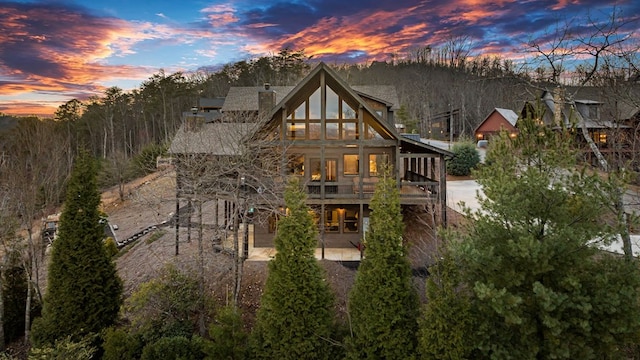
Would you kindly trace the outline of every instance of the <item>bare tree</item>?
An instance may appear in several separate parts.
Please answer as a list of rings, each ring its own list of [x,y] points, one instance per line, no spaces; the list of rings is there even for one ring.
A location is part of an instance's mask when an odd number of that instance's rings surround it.
[[[233,303],[237,303],[242,275],[242,266],[248,255],[248,239],[250,223],[268,222],[268,217],[282,205],[281,195],[284,184],[282,177],[285,156],[282,148],[278,146],[278,139],[272,139],[258,132],[266,124],[253,113],[232,114],[220,122],[204,124],[203,117],[196,115],[185,115],[185,125],[178,131],[170,150],[175,160],[177,183],[177,203],[181,198],[195,204],[198,219],[199,263],[202,264],[202,250],[203,232],[207,229],[212,238],[221,240],[219,246],[221,251],[232,253],[235,259],[233,268],[235,281],[233,293]],[[212,207],[213,219],[209,219],[212,223],[205,227],[202,220],[202,207]],[[188,229],[191,221],[191,213],[186,220]],[[176,240],[176,254],[178,254],[178,234]],[[203,268],[200,272],[203,281]],[[226,242],[232,240],[230,245]]]
[[[605,81],[616,81],[614,68],[621,65],[630,72],[637,73],[638,64],[636,56],[640,48],[628,28],[629,23],[636,20],[626,20],[617,9],[613,8],[606,21],[601,21],[589,15],[585,33],[575,33],[570,22],[557,26],[554,33],[549,37],[530,41],[528,45],[529,51],[534,54],[533,63],[541,65],[535,68],[547,67],[551,69],[550,83],[558,88],[556,99],[556,110],[566,102],[572,103],[577,92],[583,87]],[[633,255],[629,233],[629,216],[624,205],[625,187],[616,187],[612,192],[611,206],[617,217],[619,231],[622,237],[624,252],[630,259]],[[592,153],[596,156],[600,169],[610,177],[624,178],[619,166],[610,164],[589,133],[586,122],[582,121],[579,125],[583,137]],[[567,81],[572,77],[576,85],[573,92],[567,91]],[[613,116],[614,128],[619,128],[619,119]],[[574,65],[572,70],[569,65]]]

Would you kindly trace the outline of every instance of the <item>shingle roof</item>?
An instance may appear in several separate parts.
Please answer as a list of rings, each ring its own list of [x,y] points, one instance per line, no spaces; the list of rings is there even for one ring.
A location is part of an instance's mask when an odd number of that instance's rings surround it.
[[[256,111],[259,109],[258,96],[258,92],[264,88],[260,86],[255,87],[231,87],[228,93],[222,109],[223,112],[232,111]],[[272,86],[269,88],[276,93],[276,103],[280,102],[294,87],[292,86]]]
[[[196,131],[185,131],[184,126],[179,129],[171,144],[169,151],[172,154],[203,154],[205,153],[215,155],[238,155],[242,153],[240,148],[244,142],[246,137],[254,132],[257,125],[256,123],[204,123],[201,128]]]
[[[199,101],[199,107],[202,108],[221,108],[225,102],[225,98],[221,97],[217,97],[219,98],[200,98]]]
[[[400,105],[395,86],[389,85],[355,85],[350,87],[358,93],[367,95],[375,99],[385,102],[389,105],[392,105],[391,109],[395,110],[399,109]]]
[[[518,119],[518,116],[513,110],[501,108],[495,108],[495,110],[513,126],[517,126],[516,125]]]

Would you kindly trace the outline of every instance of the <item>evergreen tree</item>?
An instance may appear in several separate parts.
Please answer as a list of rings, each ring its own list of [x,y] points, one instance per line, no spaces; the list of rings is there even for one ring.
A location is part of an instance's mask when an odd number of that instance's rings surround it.
[[[262,359],[327,359],[332,357],[331,338],[334,319],[333,306],[333,296],[323,276],[324,274],[313,253],[317,243],[317,230],[309,209],[305,202],[305,195],[301,190],[298,179],[290,180],[284,195],[288,213],[279,220],[275,240],[276,256],[269,264],[269,272],[257,317],[257,321],[251,338],[252,348],[256,357]]]
[[[241,360],[246,358],[247,348],[247,335],[243,328],[242,318],[238,309],[231,304],[219,309],[214,320],[209,329],[209,333],[211,342],[206,349],[207,359],[218,359]]]
[[[523,119],[519,124],[520,135],[512,141],[505,135],[490,148],[493,162],[476,173],[485,195],[481,200],[482,211],[468,214],[472,221],[464,233],[458,234],[452,250],[458,260],[462,277],[462,287],[470,290],[471,310],[474,322],[473,345],[481,353],[473,358],[510,359],[573,359],[618,358],[625,343],[631,341],[640,329],[640,310],[638,302],[640,279],[637,263],[598,250],[594,243],[609,241],[615,236],[605,222],[611,215],[604,204],[617,184],[609,184],[596,175],[577,170],[570,131],[555,131],[539,125],[532,119]]]
[[[35,345],[52,344],[59,339],[71,338],[78,340],[89,334],[96,333],[113,324],[116,319],[122,300],[122,285],[115,268],[103,245],[104,235],[99,213],[100,195],[98,191],[96,179],[96,163],[88,154],[84,153],[77,158],[68,186],[66,200],[59,224],[58,237],[53,246],[48,274],[48,284],[44,302],[42,317],[34,324],[33,339]]]
[[[419,349],[422,359],[457,359],[474,358],[470,354],[473,349],[473,343],[468,335],[473,331],[473,325],[471,309],[471,303],[465,289],[460,289],[460,272],[454,258],[449,254],[445,253],[438,263],[430,269],[430,276],[427,282],[427,293],[428,301],[424,309],[423,315],[420,320],[419,343]]]
[[[368,233],[366,233],[364,258],[359,266],[354,285],[350,293],[348,306],[351,323],[352,333],[348,346],[348,359],[410,359],[414,357],[416,342],[417,320],[419,310],[418,297],[411,283],[411,269],[402,243],[403,225],[397,182],[390,176],[391,170],[387,168],[377,186],[370,204],[372,211]]]
[[[448,159],[446,165],[448,174],[455,176],[466,176],[470,175],[472,171],[480,162],[480,155],[473,142],[469,141],[464,141],[453,145],[452,151],[454,155]]]

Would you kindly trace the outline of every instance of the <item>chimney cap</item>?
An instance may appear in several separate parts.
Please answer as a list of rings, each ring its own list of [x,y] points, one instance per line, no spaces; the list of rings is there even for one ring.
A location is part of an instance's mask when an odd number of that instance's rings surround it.
[[[266,82],[264,84],[264,88],[265,90],[269,90],[270,88],[270,83]]]

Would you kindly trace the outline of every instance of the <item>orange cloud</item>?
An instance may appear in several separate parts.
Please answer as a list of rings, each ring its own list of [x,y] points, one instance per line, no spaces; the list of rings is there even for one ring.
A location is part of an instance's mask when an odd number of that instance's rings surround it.
[[[410,15],[415,8],[411,8],[394,11],[381,11],[373,13],[361,13],[339,18],[323,18],[315,24],[295,34],[268,44],[267,48],[276,49],[283,48],[293,42],[296,48],[304,49],[307,55],[320,55],[341,54],[356,51],[366,52],[371,59],[380,59],[388,57],[389,53],[397,52],[408,46],[410,41],[428,34],[427,24],[416,24],[401,26],[403,19]],[[388,34],[386,28],[400,25],[400,30]]]
[[[62,102],[58,103],[53,103],[49,104],[45,103],[41,104],[40,103],[30,102],[13,101],[11,102],[2,102],[0,105],[0,113],[13,115],[16,116],[27,116],[48,117],[52,117],[55,112]]]
[[[307,55],[336,55],[356,51],[365,52],[370,60],[388,59],[390,53],[402,53],[416,46],[442,43],[452,36],[451,28],[443,25],[460,22],[475,24],[490,23],[492,18],[505,15],[504,7],[516,0],[506,0],[492,1],[490,8],[485,0],[459,0],[438,5],[422,3],[410,8],[403,8],[392,11],[366,11],[341,17],[327,17],[298,32],[258,46],[249,46],[246,50],[252,52],[268,49],[278,49],[288,46],[303,49]],[[439,23],[420,22],[415,19],[439,19]],[[440,14],[432,18],[433,14]]]
[[[57,7],[19,5],[20,9],[6,5],[0,8],[0,17],[4,19],[0,26],[0,95],[20,97],[34,93],[49,94],[66,94],[86,97],[104,90],[104,82],[122,79],[145,79],[156,70],[143,66],[109,65],[105,59],[124,56],[135,53],[134,46],[143,41],[150,40],[187,42],[191,39],[200,39],[213,36],[210,32],[203,29],[182,29],[145,22],[130,22],[113,18],[98,18],[78,11]],[[13,108],[12,113],[41,113],[46,109],[51,109],[51,105],[37,106],[18,103],[3,102],[4,109]],[[30,109],[42,109],[37,111]]]
[[[556,4],[551,7],[552,10],[560,10],[570,5],[576,5],[580,4],[580,1],[578,0],[558,0]]]

